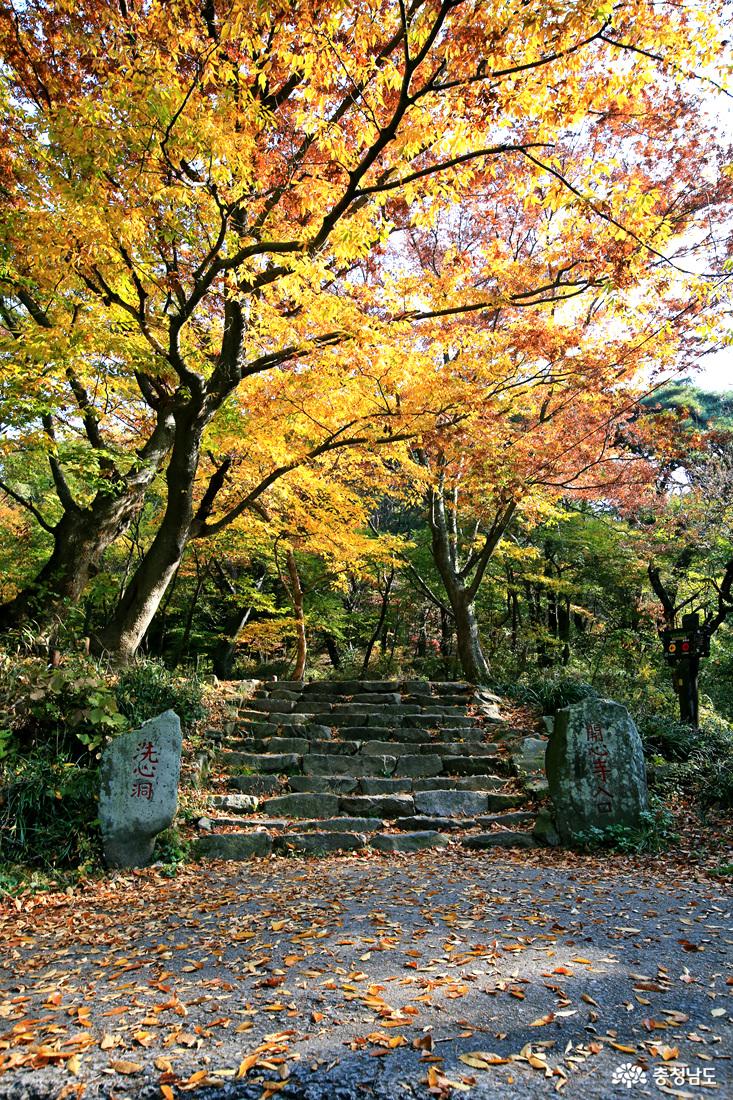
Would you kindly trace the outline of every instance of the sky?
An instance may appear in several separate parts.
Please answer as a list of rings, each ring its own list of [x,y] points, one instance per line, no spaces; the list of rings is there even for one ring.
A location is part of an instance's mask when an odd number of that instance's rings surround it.
[[[733,348],[711,355],[703,370],[693,376],[697,385],[702,389],[718,392],[723,391],[733,391]]]

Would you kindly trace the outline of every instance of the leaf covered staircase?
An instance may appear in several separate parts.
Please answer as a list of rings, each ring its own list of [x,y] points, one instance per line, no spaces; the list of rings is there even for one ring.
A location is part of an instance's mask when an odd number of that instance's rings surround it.
[[[237,860],[274,853],[323,854],[338,851],[408,852],[454,844],[473,849],[535,845],[531,830],[535,814],[526,807],[528,787],[511,774],[517,771],[502,744],[510,731],[500,715],[498,697],[464,682],[398,681],[304,682],[284,681],[262,682],[239,710],[237,720],[219,740],[216,762],[224,773],[221,792],[208,797],[208,815],[200,820],[196,851],[198,857]]]

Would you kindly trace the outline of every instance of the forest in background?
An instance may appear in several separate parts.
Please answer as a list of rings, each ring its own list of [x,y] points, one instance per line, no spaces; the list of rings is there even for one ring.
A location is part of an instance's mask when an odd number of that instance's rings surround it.
[[[305,677],[382,678],[411,673],[439,679],[463,677],[453,615],[434,556],[429,523],[416,492],[376,498],[353,477],[349,495],[330,504],[309,494],[312,487],[293,478],[281,522],[255,515],[247,525],[188,550],[144,639],[140,654],[221,678],[292,677],[305,647]],[[731,401],[724,395],[706,394],[686,382],[661,389],[644,415],[674,417],[680,443],[678,459],[660,467],[657,494],[640,510],[623,512],[607,503],[559,498],[534,517],[515,516],[492,555],[476,595],[476,616],[492,684],[550,680],[559,674],[576,676],[606,693],[653,705],[670,700],[671,684],[657,632],[664,612],[648,580],[648,565],[653,562],[673,581],[679,599],[708,611],[717,605],[717,590],[732,554]],[[63,653],[80,648],[103,627],[151,538],[166,493],[162,481],[153,487],[131,530],[107,551],[83,598],[46,624],[46,645]],[[40,571],[52,548],[50,536],[6,495],[3,510],[3,595],[9,599]],[[705,694],[731,718],[733,656],[726,628],[718,636],[703,679]],[[40,503],[54,492],[44,460],[33,470],[26,459],[15,490]],[[478,520],[457,496],[457,532],[465,559],[475,543]],[[20,645],[38,642],[39,625],[31,619],[15,636]],[[299,524],[294,549],[288,548],[288,526]]]

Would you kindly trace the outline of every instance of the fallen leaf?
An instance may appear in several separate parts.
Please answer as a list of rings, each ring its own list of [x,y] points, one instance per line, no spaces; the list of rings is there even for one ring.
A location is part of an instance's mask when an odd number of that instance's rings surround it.
[[[509,1059],[491,1052],[475,1051],[459,1055],[457,1059],[472,1068],[483,1070],[495,1065],[508,1064]]]
[[[249,1071],[260,1059],[260,1053],[255,1053],[248,1056],[241,1061],[236,1073],[236,1078],[243,1078]]]
[[[118,1073],[125,1075],[132,1075],[142,1071],[143,1065],[135,1062],[122,1060],[123,1061],[115,1061],[110,1063],[110,1067]]]

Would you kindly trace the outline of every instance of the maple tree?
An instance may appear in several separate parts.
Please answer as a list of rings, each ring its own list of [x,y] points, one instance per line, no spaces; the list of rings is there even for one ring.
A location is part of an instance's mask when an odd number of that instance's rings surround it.
[[[660,14],[648,0],[630,0],[617,8],[579,0],[549,9],[538,0],[513,9],[469,0],[341,3],[108,5],[89,1],[79,5],[5,4],[0,11],[4,41],[2,187],[9,214],[3,232],[4,422],[47,450],[60,517],[51,520],[7,479],[4,487],[54,537],[54,553],[34,585],[3,611],[5,625],[61,596],[77,596],[104,549],[132,520],[156,472],[165,470],[166,500],[152,538],[99,642],[123,660],[136,651],[192,537],[207,526],[233,460],[216,438],[234,423],[247,433],[246,382],[274,373],[311,374],[324,397],[334,371],[355,380],[346,417],[293,459],[299,465],[345,425],[358,424],[360,441],[403,436],[403,403],[426,406],[445,356],[464,340],[471,346],[468,378],[497,329],[531,335],[532,323],[516,320],[582,298],[591,312],[600,295],[632,307],[634,287],[646,287],[663,335],[714,305],[705,279],[682,273],[669,260],[699,213],[715,218],[722,154],[694,105],[698,74],[716,70],[719,7],[679,6]],[[75,445],[80,493],[61,459]],[[596,394],[609,379],[601,369],[584,382]],[[422,255],[419,265],[409,262],[409,239]],[[209,467],[201,457],[210,448],[218,457]]]

